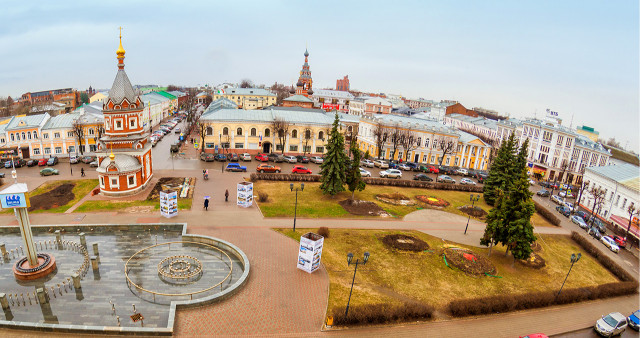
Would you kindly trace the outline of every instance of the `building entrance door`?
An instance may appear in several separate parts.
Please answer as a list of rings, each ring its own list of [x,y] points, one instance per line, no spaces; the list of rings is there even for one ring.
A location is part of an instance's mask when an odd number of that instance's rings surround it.
[[[414,163],[419,163],[419,154],[415,154],[414,157]]]
[[[29,147],[23,147],[21,148],[22,158],[25,159],[30,158],[30,156]]]
[[[269,154],[271,151],[271,143],[269,142],[263,142],[263,153]]]

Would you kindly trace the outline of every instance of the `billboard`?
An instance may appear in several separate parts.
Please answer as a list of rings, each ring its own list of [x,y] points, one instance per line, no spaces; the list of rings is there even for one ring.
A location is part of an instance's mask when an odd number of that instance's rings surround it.
[[[1,208],[25,208],[29,207],[28,196],[24,193],[13,193],[11,194],[6,194],[0,195]]]
[[[167,218],[171,218],[172,217],[177,216],[178,211],[177,200],[177,191],[160,191],[160,209],[161,215]]]
[[[311,273],[318,269],[320,265],[324,237],[321,236],[314,233],[308,233],[301,236],[297,266],[298,268],[307,272]]]
[[[322,105],[322,109],[327,111],[340,110],[340,105],[338,104],[323,103]]]
[[[253,182],[241,182],[237,184],[237,205],[243,207],[248,207],[252,206],[253,196]]]

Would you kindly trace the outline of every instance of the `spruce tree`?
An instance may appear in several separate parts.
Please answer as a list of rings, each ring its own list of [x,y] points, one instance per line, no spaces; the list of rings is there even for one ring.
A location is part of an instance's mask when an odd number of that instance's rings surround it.
[[[350,163],[346,176],[346,181],[348,188],[352,193],[351,199],[354,199],[355,191],[362,191],[365,189],[366,185],[362,179],[359,166],[360,164],[361,152],[357,145],[357,137],[353,137],[350,146],[350,151],[353,157]]]
[[[506,186],[511,182],[512,170],[514,164],[515,140],[514,134],[511,134],[507,140],[503,142],[499,149],[496,157],[491,165],[488,176],[483,187],[483,196],[486,203],[492,206],[495,205],[497,194],[497,189],[508,190]]]
[[[326,194],[333,196],[345,190],[344,185],[346,178],[345,171],[348,159],[344,151],[344,137],[339,131],[339,118],[337,113],[336,113],[329,139],[326,147],[327,151],[324,157],[324,161],[321,165],[321,182],[320,189]]]
[[[535,208],[534,203],[531,198],[532,194],[530,190],[526,168],[523,167],[520,172],[512,187],[505,204],[505,210],[506,218],[510,221],[504,225],[507,227],[507,236],[506,240],[513,255],[514,259],[528,259],[532,251],[531,244],[537,239],[533,233],[533,226],[531,223],[531,218],[535,212]]]

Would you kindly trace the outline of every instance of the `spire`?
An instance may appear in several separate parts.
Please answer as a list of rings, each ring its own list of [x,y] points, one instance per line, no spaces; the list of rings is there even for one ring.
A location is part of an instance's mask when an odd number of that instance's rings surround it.
[[[124,62],[123,62],[125,55],[125,51],[122,45],[121,37],[122,39],[121,33],[122,27],[119,27],[120,32],[119,37],[120,42],[119,43],[119,47],[116,52],[118,61],[118,68],[120,69],[124,69]]]
[[[307,47],[305,50],[304,56],[307,57],[309,56],[309,53]]]

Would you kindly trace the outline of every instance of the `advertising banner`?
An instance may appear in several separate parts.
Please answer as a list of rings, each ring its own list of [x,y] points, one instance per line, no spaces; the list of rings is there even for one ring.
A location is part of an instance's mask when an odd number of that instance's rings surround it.
[[[160,210],[163,217],[169,218],[177,216],[178,210],[177,201],[178,197],[177,195],[177,191],[160,191]]]
[[[314,233],[307,233],[301,237],[297,266],[298,268],[307,272],[311,273],[318,269],[320,265],[323,244],[324,238],[321,236]]]
[[[237,184],[237,205],[243,207],[248,207],[252,206],[253,196],[253,182],[241,182]]]
[[[327,111],[340,110],[340,108],[339,104],[322,103],[322,109]]]
[[[28,198],[25,193],[15,193],[11,194],[6,194],[0,195],[1,200],[0,200],[2,208],[24,208],[28,207]]]

